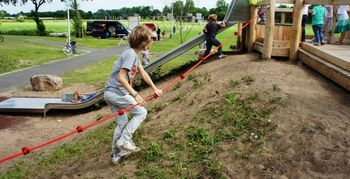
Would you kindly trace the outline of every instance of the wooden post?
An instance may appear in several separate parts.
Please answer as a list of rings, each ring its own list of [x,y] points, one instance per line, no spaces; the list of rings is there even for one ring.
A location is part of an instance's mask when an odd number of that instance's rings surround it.
[[[242,43],[242,32],[241,30],[237,36],[236,47],[238,49],[240,49],[242,45],[245,45],[243,44]],[[241,29],[242,27],[242,23],[240,23],[242,22],[238,23],[238,27],[236,28]]]
[[[281,12],[281,19],[280,23],[283,24],[285,24],[286,17],[286,13],[285,12]]]
[[[256,30],[257,18],[254,18],[252,22],[249,27],[248,46],[247,44],[248,48],[248,52],[252,52],[254,49],[254,43],[256,39]],[[251,5],[250,8],[250,18],[252,18],[256,16],[258,12],[258,9],[256,5]]]
[[[332,28],[331,37],[331,42],[330,40],[331,44],[332,44],[336,43],[337,39],[336,39],[334,31],[336,26],[337,18],[337,10],[339,7],[339,5],[333,5],[333,21],[332,26],[333,24]]]
[[[301,39],[301,35],[302,27],[301,27],[303,12],[304,0],[296,0],[294,5],[294,9],[293,22],[291,33],[290,50],[290,55],[289,59],[293,61],[296,61],[297,59],[297,53]]]
[[[273,47],[274,28],[275,24],[275,0],[270,0],[270,7],[267,12],[266,21],[265,31],[264,38],[264,44],[262,54],[262,59],[271,59]]]

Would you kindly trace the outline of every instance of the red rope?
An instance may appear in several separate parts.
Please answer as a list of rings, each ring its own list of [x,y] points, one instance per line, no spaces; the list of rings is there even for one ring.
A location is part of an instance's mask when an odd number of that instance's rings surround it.
[[[76,129],[68,133],[55,138],[41,144],[39,144],[30,148],[31,147],[23,147],[21,151],[21,152],[16,153],[0,160],[0,164],[6,161],[13,159],[22,155],[25,155],[35,150],[48,145],[52,143],[57,142],[74,134],[83,132],[83,131],[106,121],[110,119],[119,115],[123,115],[124,113],[129,111],[139,105],[135,104],[121,110],[119,110],[113,114],[102,119],[98,121],[93,122],[84,126],[77,126]],[[210,52],[209,54],[200,60],[194,65],[184,73],[182,74],[167,85],[163,90],[164,93],[168,92],[172,87],[182,80],[196,68],[208,58],[212,55]],[[215,50],[216,50],[229,42],[233,37],[238,35],[243,29],[253,22],[253,20],[263,13],[269,8],[267,7],[254,17],[246,22],[245,25],[244,25],[226,39],[223,43],[223,45],[216,47]],[[158,97],[156,94],[154,94],[145,99],[146,103]]]

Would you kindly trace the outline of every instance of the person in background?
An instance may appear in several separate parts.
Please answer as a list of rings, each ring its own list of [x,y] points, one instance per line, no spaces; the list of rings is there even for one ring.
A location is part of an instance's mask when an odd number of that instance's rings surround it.
[[[335,28],[334,33],[339,34],[337,33],[341,33],[339,40],[335,43],[339,45],[343,44],[343,41],[345,37],[345,33],[350,30],[350,25],[348,13],[349,9],[349,5],[341,5],[338,10],[337,13],[337,23]]]
[[[148,48],[141,51],[141,57],[140,57],[142,61],[142,65],[145,66],[148,64],[149,64],[150,60],[149,55],[149,49]]]
[[[157,34],[157,40],[160,41],[160,37],[161,29],[159,28],[158,27],[156,32]]]
[[[304,5],[303,11],[302,24],[302,42],[305,42],[306,34],[306,29],[305,31],[306,24],[308,21],[308,16],[309,6],[311,5]]]
[[[162,38],[165,39],[167,38],[167,33],[168,32],[164,31],[162,33]]]
[[[215,14],[210,14],[208,18],[208,22],[204,28],[203,31],[206,35],[206,49],[204,55],[203,53],[203,57],[206,57],[211,51],[213,45],[217,47],[219,47],[218,50],[219,55],[218,58],[223,58],[227,56],[223,54],[222,51],[221,43],[216,39],[216,35],[219,29],[224,28],[227,26],[223,23],[219,24],[217,22],[217,15]]]
[[[332,39],[330,38],[332,38],[333,24],[333,6],[331,5],[326,5],[325,7],[326,11],[324,21],[324,34],[325,40],[326,40],[328,44],[330,44]]]
[[[322,33],[324,21],[325,12],[325,8],[321,5],[316,5],[318,6],[313,7],[312,12],[312,27],[314,32],[315,38],[314,46],[319,46],[324,44],[323,41],[323,35]]]

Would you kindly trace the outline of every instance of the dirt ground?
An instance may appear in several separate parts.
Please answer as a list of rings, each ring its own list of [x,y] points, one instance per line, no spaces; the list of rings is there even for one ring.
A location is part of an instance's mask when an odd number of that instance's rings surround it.
[[[306,66],[300,66],[284,61],[271,60],[267,61],[259,61],[256,54],[230,56],[221,60],[209,62],[200,66],[195,70],[196,74],[210,74],[212,80],[203,86],[205,90],[200,89],[192,90],[190,82],[184,82],[181,88],[171,92],[158,99],[147,104],[146,108],[150,109],[155,106],[166,103],[168,105],[161,111],[150,115],[150,120],[142,125],[147,126],[155,126],[154,132],[149,133],[144,137],[150,140],[161,138],[161,133],[175,123],[182,123],[190,119],[193,112],[203,107],[208,101],[215,100],[215,91],[221,92],[226,90],[228,81],[240,79],[248,74],[255,78],[255,82],[243,90],[250,91],[271,91],[273,84],[277,84],[282,94],[288,96],[289,102],[287,107],[274,112],[269,119],[277,124],[277,130],[272,133],[267,141],[265,151],[259,156],[252,156],[247,160],[236,160],[227,156],[225,151],[216,156],[222,163],[225,176],[233,178],[349,178],[350,171],[350,93]],[[0,125],[5,120],[14,120],[13,124],[0,128],[0,159],[20,150],[24,146],[32,146],[59,135],[69,132],[78,125],[83,125],[93,121],[100,117],[110,114],[108,106],[101,109],[89,112],[83,110],[77,114],[73,112],[61,112],[49,113],[45,119],[40,115],[26,114],[6,115],[0,114]],[[109,151],[97,158],[78,166],[61,167],[61,178],[112,178],[119,175],[135,178],[136,158],[119,166],[114,166],[109,163]],[[79,84],[54,93],[58,96],[67,91],[71,92],[76,90],[90,92],[96,90],[95,87]],[[9,95],[18,96],[53,96],[50,92],[37,92],[23,91],[21,92],[13,92]],[[186,93],[186,102],[175,104],[168,103],[181,92]],[[196,104],[190,107],[185,104],[196,98]],[[168,84],[169,80],[156,84],[162,88]],[[9,166],[14,162],[10,161],[4,164],[1,169]],[[59,144],[38,150],[44,152]],[[150,94],[147,89],[140,94]],[[17,162],[25,157],[18,157]]]

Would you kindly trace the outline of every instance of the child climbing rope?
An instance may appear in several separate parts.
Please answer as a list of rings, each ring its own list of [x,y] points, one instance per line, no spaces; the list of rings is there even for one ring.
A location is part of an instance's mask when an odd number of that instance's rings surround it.
[[[148,111],[142,106],[145,104],[145,100],[133,89],[132,85],[133,77],[138,71],[145,82],[153,89],[154,93],[158,96],[162,95],[163,91],[156,87],[143,67],[139,62],[138,57],[138,53],[149,48],[152,41],[152,35],[148,28],[144,26],[136,26],[130,35],[129,40],[130,48],[125,50],[115,64],[110,76],[104,95],[105,100],[111,107],[112,112],[114,113],[118,110],[123,109],[132,105],[139,104],[134,108],[129,111],[132,115],[132,119],[128,122],[128,117],[126,113],[117,116],[116,119],[117,126],[115,129],[112,142],[112,163],[116,164],[124,157],[128,156],[132,152],[136,152],[141,149],[135,145],[132,139],[134,133],[146,117]]]
[[[203,31],[206,35],[206,50],[203,56],[206,57],[211,51],[211,49],[213,45],[217,47],[220,46],[218,49],[218,55],[219,53],[218,59],[223,58],[227,56],[223,54],[222,51],[221,43],[216,39],[216,35],[219,29],[226,27],[227,26],[223,23],[219,24],[217,22],[217,15],[215,14],[210,14],[208,18],[208,22],[204,28]]]

